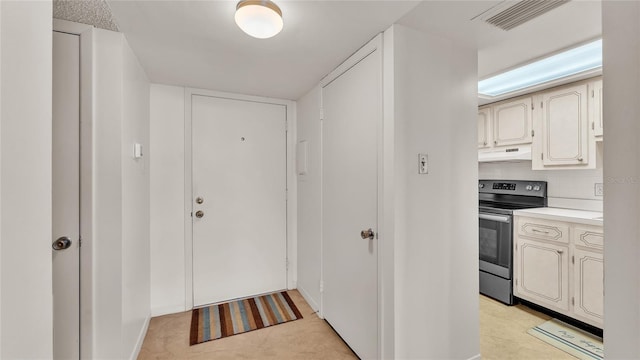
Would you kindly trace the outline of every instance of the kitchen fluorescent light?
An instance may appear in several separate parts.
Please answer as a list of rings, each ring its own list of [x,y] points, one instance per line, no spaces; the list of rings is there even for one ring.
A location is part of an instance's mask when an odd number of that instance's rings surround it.
[[[478,94],[493,97],[520,90],[530,87],[566,77],[579,74],[591,70],[597,69],[602,67],[602,39],[595,41],[537,61],[478,82]]]
[[[269,0],[242,0],[237,4],[235,16],[235,22],[244,32],[253,37],[261,39],[265,39],[275,36],[282,30],[283,26],[282,12],[276,4]]]

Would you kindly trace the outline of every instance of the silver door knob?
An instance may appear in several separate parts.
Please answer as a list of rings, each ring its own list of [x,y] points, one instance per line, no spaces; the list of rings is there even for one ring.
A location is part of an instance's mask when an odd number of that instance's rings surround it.
[[[371,228],[367,229],[369,230],[363,230],[361,231],[361,235],[362,239],[370,239],[370,240],[374,239],[375,235],[375,234]]]
[[[67,249],[71,246],[72,242],[68,237],[64,236],[59,238],[52,243],[52,248],[55,250],[62,250]]]
[[[198,204],[202,204],[204,201],[205,200],[201,197],[197,197],[196,199],[196,203]]]
[[[202,218],[204,216],[204,212],[200,210],[198,210],[197,212],[196,210],[195,216],[198,218]]]

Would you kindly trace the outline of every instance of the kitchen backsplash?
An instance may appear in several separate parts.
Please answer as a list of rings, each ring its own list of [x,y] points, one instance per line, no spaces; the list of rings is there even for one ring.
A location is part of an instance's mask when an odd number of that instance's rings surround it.
[[[531,180],[548,181],[548,188],[549,206],[556,207],[574,208],[588,210],[602,211],[602,196],[595,196],[595,183],[603,183],[602,155],[601,146],[598,146],[598,155],[597,160],[598,168],[590,170],[545,170],[535,171],[531,170],[531,162],[511,162],[479,163],[479,179]]]

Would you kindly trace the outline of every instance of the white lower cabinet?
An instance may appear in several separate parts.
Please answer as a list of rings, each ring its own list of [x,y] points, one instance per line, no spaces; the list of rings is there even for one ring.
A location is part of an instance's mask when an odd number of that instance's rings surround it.
[[[514,240],[514,292],[515,296],[597,327],[602,328],[603,324],[604,274],[602,227],[563,222],[552,221],[520,216],[515,216]],[[541,229],[555,235],[550,229],[561,229],[569,233],[562,236],[540,236],[530,229]]]
[[[516,287],[518,296],[559,312],[569,310],[569,304],[568,247],[547,243],[532,239],[520,238],[518,242]]]
[[[603,321],[604,289],[604,261],[601,253],[579,249],[574,249],[574,298],[573,311],[577,318],[582,321],[599,326],[601,326]]]

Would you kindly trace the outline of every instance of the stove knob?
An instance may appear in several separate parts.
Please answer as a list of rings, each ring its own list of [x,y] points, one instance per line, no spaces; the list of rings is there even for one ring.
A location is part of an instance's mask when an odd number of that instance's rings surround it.
[[[539,191],[541,189],[539,185],[537,185],[533,187],[534,192],[535,191]]]
[[[527,185],[526,188],[527,191],[531,191],[532,189],[532,185]]]
[[[481,189],[485,187],[485,185],[484,184],[480,184],[477,186]]]

